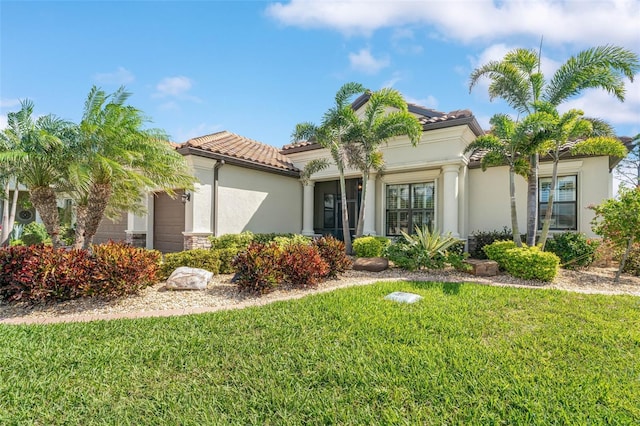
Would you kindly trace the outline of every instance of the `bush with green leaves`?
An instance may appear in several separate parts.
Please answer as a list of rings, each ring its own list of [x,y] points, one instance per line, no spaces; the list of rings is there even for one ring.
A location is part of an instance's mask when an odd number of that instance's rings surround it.
[[[370,258],[373,257],[381,257],[383,250],[385,247],[382,242],[378,238],[371,236],[365,236],[354,239],[352,246],[353,250],[356,257]]]
[[[487,257],[483,249],[486,246],[491,244],[496,241],[512,240],[512,232],[509,228],[505,227],[501,230],[485,231],[475,231],[471,233],[471,240],[469,253],[471,257],[478,259],[486,259]]]
[[[496,241],[490,244],[483,247],[483,251],[484,251],[488,259],[493,260],[497,262],[501,270],[505,270],[506,254],[507,250],[515,248],[516,246],[515,242],[511,240],[503,240],[501,241]]]
[[[51,244],[51,239],[46,230],[44,224],[36,222],[32,222],[24,226],[21,239],[25,245]]]
[[[449,234],[442,235],[439,231],[435,230],[432,233],[425,225],[421,228],[416,226],[416,233],[412,235],[407,234],[403,232],[403,238],[397,240],[389,245],[382,253],[397,266],[403,269],[413,270],[420,269],[442,269],[448,264],[458,264],[461,256],[458,252],[460,248],[461,241]]]
[[[221,261],[219,255],[219,250],[199,249],[193,249],[180,252],[165,254],[163,260],[161,268],[161,275],[165,280],[176,268],[183,266],[204,269],[209,271],[215,274],[219,274]]]
[[[273,241],[278,237],[290,238],[297,234],[289,233],[260,233],[258,234],[254,234],[252,242],[267,244]]]
[[[591,265],[594,261],[596,252],[600,243],[598,240],[588,239],[584,233],[568,232],[554,235],[551,239],[547,240],[545,247],[545,251],[554,253],[559,257],[563,268],[572,269],[580,267],[585,267]]]
[[[210,237],[211,245],[211,249],[219,249],[234,248],[242,250],[248,247],[250,243],[252,243],[256,235],[249,231],[246,231],[239,234],[227,234],[217,237]]]
[[[284,248],[293,245],[295,246],[300,245],[309,245],[311,242],[311,238],[300,234],[295,234],[283,235],[273,234],[274,236],[272,241],[279,245],[280,247]]]
[[[217,249],[211,250],[216,253],[218,257],[220,262],[219,267],[219,274],[233,274],[235,271],[233,265],[233,260],[237,254],[242,250],[234,247],[229,248]]]
[[[550,282],[554,279],[557,274],[560,262],[559,257],[553,253],[541,251],[538,247],[525,247],[517,247],[506,250],[505,255],[502,259],[504,268],[508,274],[514,277],[525,279],[532,279]]]
[[[636,276],[640,276],[640,243],[635,243],[629,253],[626,261],[624,267],[623,272],[625,272]]]

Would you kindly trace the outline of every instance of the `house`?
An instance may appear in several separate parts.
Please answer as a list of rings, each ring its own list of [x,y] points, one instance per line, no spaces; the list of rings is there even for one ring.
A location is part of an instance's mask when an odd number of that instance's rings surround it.
[[[286,145],[279,149],[227,131],[223,131],[191,139],[176,147],[190,165],[197,180],[194,190],[172,198],[164,193],[149,194],[145,201],[148,212],[143,217],[127,213],[117,222],[103,221],[94,242],[125,239],[135,244],[168,252],[209,246],[209,236],[250,231],[257,233],[301,233],[305,235],[331,234],[342,237],[341,210],[337,168],[333,166],[314,174],[309,182],[300,181],[300,171],[313,159],[330,158],[329,152],[316,143],[306,141]],[[414,147],[406,137],[394,138],[380,148],[386,161],[383,172],[371,175],[368,182],[364,234],[398,236],[402,231],[409,232],[417,225],[426,224],[465,240],[475,231],[500,229],[510,225],[508,170],[507,166],[490,168],[484,172],[479,168],[483,152],[464,153],[466,146],[484,132],[470,110],[459,110],[446,113],[410,104],[409,109],[422,124],[423,132],[420,142]],[[594,213],[586,208],[613,196],[612,170],[618,159],[601,156],[570,156],[567,146],[559,168],[559,182],[551,231],[575,230],[593,236],[590,224]],[[350,228],[354,233],[362,185],[360,172],[348,168],[346,176]],[[544,213],[550,186],[551,162],[543,158],[540,165],[539,212]],[[526,229],[526,203],[527,181],[517,176],[517,200],[520,229]],[[369,97],[363,95],[351,104],[356,111],[364,108]]]

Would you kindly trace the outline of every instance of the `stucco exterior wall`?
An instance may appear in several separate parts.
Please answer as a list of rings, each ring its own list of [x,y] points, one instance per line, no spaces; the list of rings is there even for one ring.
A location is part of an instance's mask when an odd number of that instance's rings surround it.
[[[247,230],[256,233],[300,233],[302,228],[302,185],[298,179],[281,175],[226,164],[219,169],[218,182],[218,225],[217,234],[239,233]]]
[[[469,169],[469,232],[478,231],[500,230],[505,226],[511,228],[509,197],[509,188],[508,167],[493,167],[484,172],[480,168]],[[612,174],[608,172],[608,157],[592,157],[566,160],[559,163],[558,176],[577,175],[577,231],[585,233],[590,237],[597,237],[592,231],[590,223],[595,215],[587,206],[599,204],[606,199],[612,197]],[[516,175],[516,199],[519,229],[521,233],[526,233],[526,206],[527,184],[524,178]],[[552,177],[552,163],[541,163],[539,173],[539,177]]]

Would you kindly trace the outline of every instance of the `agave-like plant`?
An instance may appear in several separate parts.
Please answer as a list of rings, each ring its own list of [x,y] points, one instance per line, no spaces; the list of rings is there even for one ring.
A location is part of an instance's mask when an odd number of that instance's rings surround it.
[[[429,259],[431,259],[438,255],[445,255],[446,250],[459,241],[458,239],[452,236],[450,232],[446,234],[441,234],[439,230],[435,229],[431,232],[426,224],[421,227],[415,226],[415,235],[410,235],[401,230],[401,232],[406,241],[411,245],[415,246]]]

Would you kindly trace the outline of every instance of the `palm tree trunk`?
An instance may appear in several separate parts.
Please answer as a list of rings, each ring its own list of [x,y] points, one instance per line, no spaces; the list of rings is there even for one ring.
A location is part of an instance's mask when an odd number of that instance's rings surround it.
[[[98,184],[94,183],[90,190],[88,199],[87,212],[84,246],[85,249],[89,248],[93,241],[95,235],[102,220],[112,192],[112,187],[110,183]]]
[[[548,198],[548,202],[546,211],[543,223],[543,227],[541,232],[540,241],[541,249],[544,250],[549,231],[552,214],[554,197],[556,191],[557,181],[557,175],[558,163],[557,159],[554,159],[552,175],[551,187],[550,192]]]
[[[17,208],[19,194],[19,190],[18,188],[19,184],[16,179],[16,182],[13,194],[12,203],[10,207],[9,217],[8,218],[7,239],[9,239],[10,235],[13,230],[15,224],[15,220]]]
[[[40,187],[34,187],[30,189],[30,198],[32,203],[42,218],[46,231],[51,237],[53,246],[56,248],[61,246],[59,234],[59,219],[56,194],[50,186],[42,186]]]
[[[9,179],[7,179],[3,190],[4,194],[3,201],[3,207],[1,228],[0,239],[0,246],[8,245],[9,231],[9,183]]]
[[[355,237],[358,238],[362,236],[364,227],[365,211],[365,204],[367,188],[367,182],[369,178],[369,172],[364,170],[363,175],[361,198],[359,213]]]
[[[82,249],[84,246],[86,225],[87,213],[87,205],[83,204],[76,206],[76,223],[75,236],[74,249]]]
[[[510,197],[511,217],[512,227],[513,239],[517,247],[521,247],[522,245],[521,237],[519,229],[517,214],[516,204],[515,183],[515,172],[511,167],[509,171],[510,191]]]
[[[527,208],[527,244],[530,246],[535,246],[537,233],[538,219],[538,166],[539,156],[537,153],[531,155],[530,159],[531,163],[528,179]]]
[[[352,245],[349,224],[348,208],[347,204],[346,191],[346,185],[343,168],[339,168],[340,178],[341,205],[342,214],[342,218],[343,238],[345,245],[345,250],[347,254],[352,254]]]

